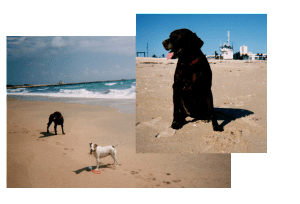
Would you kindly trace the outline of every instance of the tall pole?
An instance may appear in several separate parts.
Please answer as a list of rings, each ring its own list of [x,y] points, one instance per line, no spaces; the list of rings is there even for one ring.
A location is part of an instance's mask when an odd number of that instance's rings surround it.
[[[228,32],[228,47],[229,45],[229,41],[230,35],[228,30]]]
[[[147,58],[148,56],[148,42],[147,44]]]

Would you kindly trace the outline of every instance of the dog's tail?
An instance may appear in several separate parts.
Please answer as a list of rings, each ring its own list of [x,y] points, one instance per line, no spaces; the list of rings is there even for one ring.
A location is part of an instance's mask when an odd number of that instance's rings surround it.
[[[116,148],[114,147],[118,146],[119,143],[113,146],[111,147]]]

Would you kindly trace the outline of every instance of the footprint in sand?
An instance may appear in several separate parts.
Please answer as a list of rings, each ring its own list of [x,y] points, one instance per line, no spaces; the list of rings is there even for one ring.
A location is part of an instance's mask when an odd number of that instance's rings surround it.
[[[156,117],[158,118],[153,118],[149,121],[143,122],[138,122],[136,125],[136,126],[141,125],[147,125],[145,126],[155,127],[156,125],[155,124],[162,119],[160,118],[162,117]]]
[[[179,179],[174,180],[172,181],[176,183],[181,182],[181,180]]]
[[[137,174],[139,173],[135,171],[131,171],[132,176],[133,175]]]
[[[258,118],[254,116],[248,116],[241,118],[242,121],[249,124],[250,126],[254,126],[255,127],[259,125],[258,122],[261,118]]]
[[[136,123],[136,126],[147,126],[155,129],[158,130],[158,134],[154,136],[157,138],[168,137],[174,136],[173,135],[175,134],[175,130],[169,127],[169,124],[166,123],[161,121],[162,118],[160,117],[155,117],[157,118],[153,118],[149,121],[145,122],[140,122]],[[159,131],[162,130],[164,131]]]
[[[175,135],[176,131],[170,127],[165,131],[160,132],[154,137],[158,138],[167,137],[171,137]]]
[[[214,133],[214,135],[205,135],[204,137],[203,144],[203,152],[212,151],[220,153],[239,152],[247,152],[248,150],[249,143],[244,136],[244,132],[243,131],[236,128],[232,128],[228,130],[227,130],[222,133],[218,134],[219,133]],[[245,130],[246,134],[248,133]]]

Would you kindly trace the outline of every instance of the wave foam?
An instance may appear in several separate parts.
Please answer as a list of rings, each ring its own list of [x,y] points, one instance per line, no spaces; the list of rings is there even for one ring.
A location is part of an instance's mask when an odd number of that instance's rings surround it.
[[[59,92],[55,93],[48,92],[46,93],[37,93],[31,92],[27,90],[24,88],[10,90],[7,94],[8,95],[32,95],[39,96],[60,97],[71,97],[78,98],[76,97],[83,98],[95,98],[116,99],[135,99],[136,95],[135,90],[136,92],[136,87],[133,85],[128,89],[119,90],[121,89],[111,89],[110,88],[108,92],[101,93],[103,92],[97,92],[89,91],[85,89],[61,89]]]
[[[118,83],[105,83],[105,85],[111,86],[116,84]]]

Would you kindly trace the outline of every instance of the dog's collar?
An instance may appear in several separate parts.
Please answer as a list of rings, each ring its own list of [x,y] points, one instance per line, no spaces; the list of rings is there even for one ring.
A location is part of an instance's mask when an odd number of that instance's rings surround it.
[[[181,63],[182,66],[188,65],[191,66],[195,65],[197,63],[201,60],[201,57],[197,57],[196,59],[189,63]]]

